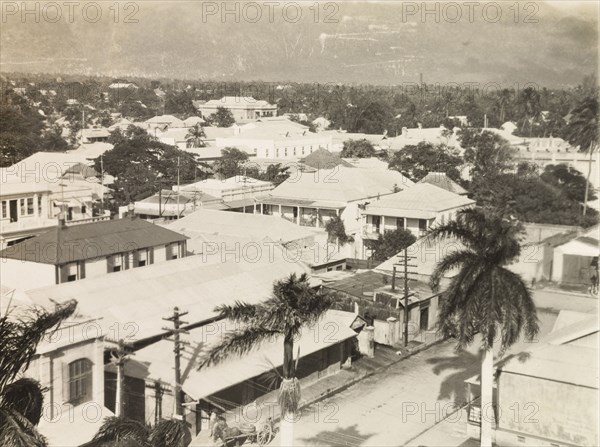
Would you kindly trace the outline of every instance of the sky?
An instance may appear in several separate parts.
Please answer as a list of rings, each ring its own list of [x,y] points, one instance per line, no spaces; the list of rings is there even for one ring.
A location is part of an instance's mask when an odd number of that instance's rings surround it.
[[[598,2],[521,2],[507,1],[470,3],[466,2],[297,2],[279,1],[224,3],[223,2],[173,1],[101,2],[81,1],[73,6],[60,2],[3,2],[0,35],[0,71],[82,74],[89,75],[164,77],[181,79],[396,84],[417,82],[421,73],[426,83],[492,83],[507,87],[529,83],[553,87],[577,86],[583,77],[598,71]]]

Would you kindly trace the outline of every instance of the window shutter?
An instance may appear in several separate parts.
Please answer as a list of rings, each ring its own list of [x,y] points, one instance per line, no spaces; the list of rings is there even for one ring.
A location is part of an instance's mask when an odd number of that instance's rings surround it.
[[[69,364],[65,362],[62,362],[62,403],[69,402],[70,398],[70,390],[69,381],[70,377]]]

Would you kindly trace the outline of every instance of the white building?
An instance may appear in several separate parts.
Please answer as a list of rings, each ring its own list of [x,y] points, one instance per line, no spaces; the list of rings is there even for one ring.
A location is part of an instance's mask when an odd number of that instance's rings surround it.
[[[195,101],[194,103],[201,115],[205,118],[216,112],[218,108],[224,108],[231,111],[235,120],[237,121],[257,119],[263,117],[273,117],[277,115],[277,105],[273,105],[263,100],[257,100],[251,97],[231,96],[226,96],[218,100],[211,100],[204,102]]]
[[[304,157],[321,148],[329,150],[333,146],[331,137],[322,133],[315,133],[309,132],[308,127],[283,118],[266,119],[240,126],[234,125],[232,129],[232,135],[228,137],[216,138],[217,147],[235,147],[245,151],[259,159],[294,160]]]
[[[451,192],[428,183],[419,183],[402,191],[373,200],[366,206],[364,212],[365,225],[363,235],[367,238],[377,238],[386,231],[393,231],[399,229],[409,230],[417,237],[423,236],[430,227],[435,223],[443,224],[448,221],[453,219],[458,211],[466,207],[473,206],[476,202],[468,198]]]

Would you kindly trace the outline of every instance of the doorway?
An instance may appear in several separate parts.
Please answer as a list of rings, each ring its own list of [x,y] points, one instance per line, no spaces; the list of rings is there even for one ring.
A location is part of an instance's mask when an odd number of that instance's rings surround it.
[[[10,200],[9,204],[10,218],[10,222],[17,222],[18,220],[18,203],[16,199],[14,200]]]
[[[426,331],[428,330],[429,316],[429,307],[425,307],[420,309],[420,330],[422,331]]]

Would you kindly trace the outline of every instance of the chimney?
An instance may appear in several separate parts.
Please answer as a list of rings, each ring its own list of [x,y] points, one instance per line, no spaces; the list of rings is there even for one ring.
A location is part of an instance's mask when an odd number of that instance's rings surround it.
[[[132,202],[128,204],[128,210],[127,215],[129,219],[133,219],[135,216],[134,212],[135,208],[135,206],[133,202]]]

